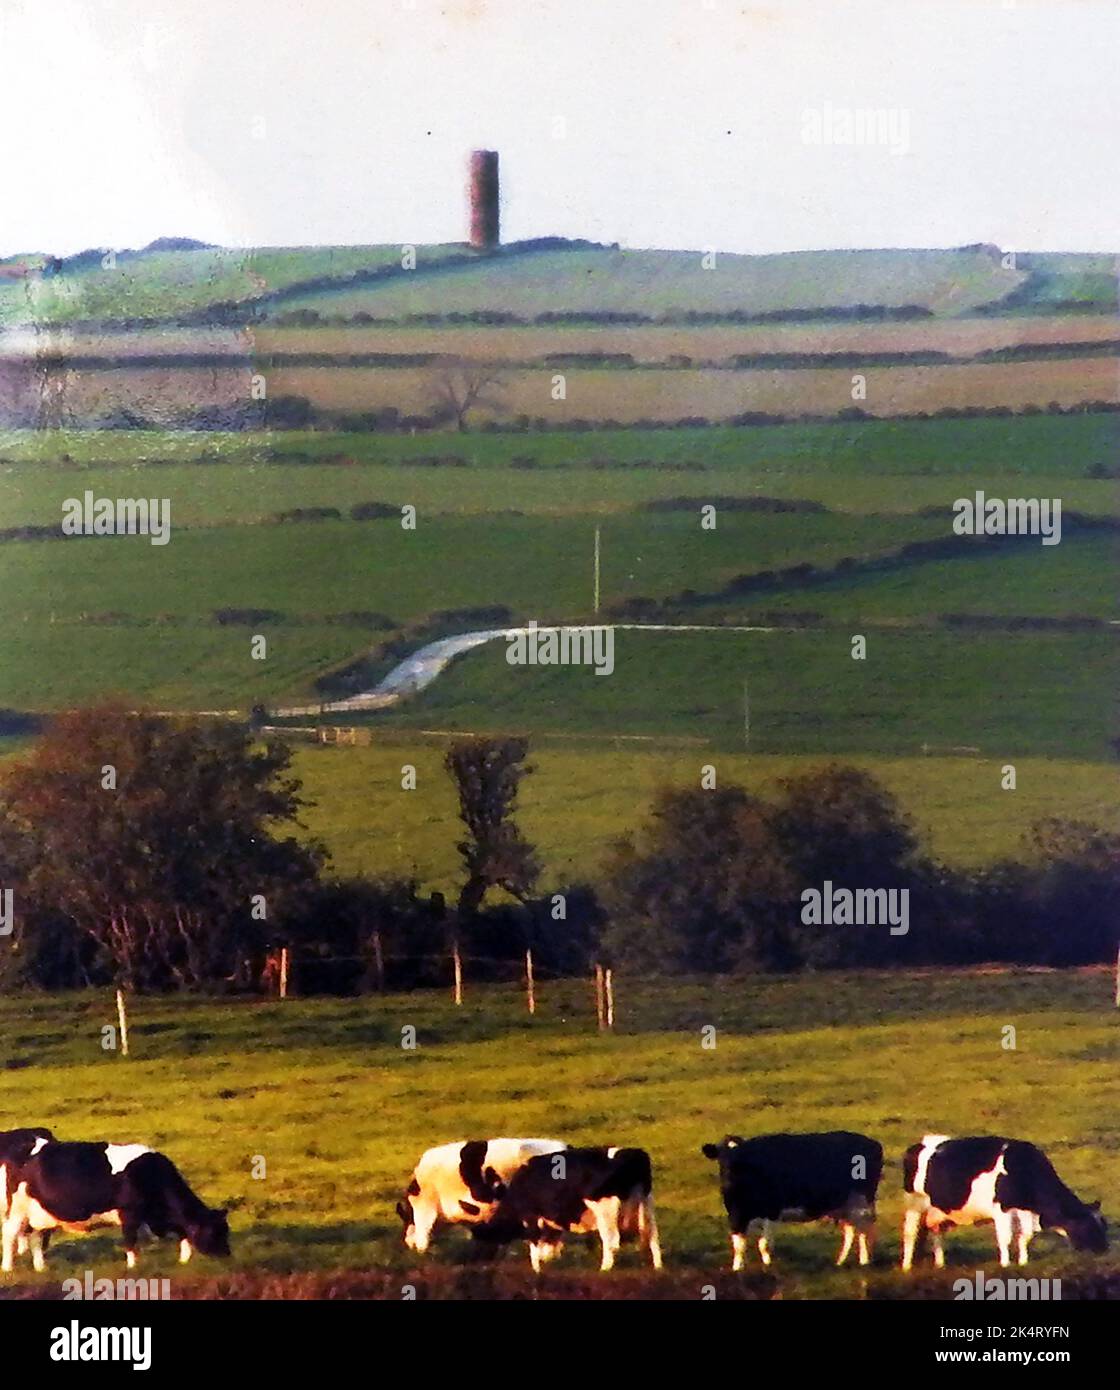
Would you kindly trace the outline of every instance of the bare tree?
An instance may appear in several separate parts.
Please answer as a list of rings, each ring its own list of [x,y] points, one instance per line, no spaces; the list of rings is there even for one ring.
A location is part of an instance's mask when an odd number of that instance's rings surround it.
[[[504,372],[491,364],[463,359],[456,359],[440,367],[433,382],[432,393],[434,403],[440,414],[455,421],[458,432],[468,432],[468,417],[471,410],[479,407],[494,409],[502,404],[501,389],[505,381]]]

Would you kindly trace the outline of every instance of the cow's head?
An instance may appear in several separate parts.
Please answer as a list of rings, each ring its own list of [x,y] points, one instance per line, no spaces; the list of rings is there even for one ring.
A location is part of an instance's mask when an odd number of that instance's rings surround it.
[[[229,1239],[228,1213],[226,1209],[206,1210],[189,1233],[191,1244],[202,1254],[215,1257],[229,1257],[231,1253]]]
[[[396,1204],[396,1211],[402,1222],[404,1244],[411,1250],[417,1250],[415,1215],[412,1199],[419,1194],[420,1188],[414,1176],[402,1200]]]
[[[728,1135],[717,1144],[709,1143],[703,1145],[701,1151],[708,1159],[721,1162],[734,1155],[735,1150],[746,1141],[739,1136],[733,1135]]]
[[[1105,1253],[1108,1248],[1107,1222],[1101,1212],[1099,1201],[1084,1206],[1076,1215],[1064,1218],[1060,1229],[1067,1237],[1075,1250],[1098,1254]]]

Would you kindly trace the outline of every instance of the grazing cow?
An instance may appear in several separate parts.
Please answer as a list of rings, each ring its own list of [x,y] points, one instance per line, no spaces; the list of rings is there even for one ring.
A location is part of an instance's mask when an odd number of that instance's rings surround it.
[[[638,1148],[573,1147],[553,1154],[529,1158],[504,1186],[496,1215],[483,1234],[495,1239],[528,1238],[532,1268],[535,1272],[560,1252],[564,1233],[598,1232],[602,1247],[601,1270],[610,1270],[624,1234],[636,1233],[643,1249],[648,1249],[654,1269],[662,1268],[661,1251],[652,1198],[652,1167],[648,1153]]]
[[[945,1265],[941,1233],[951,1227],[993,1221],[1001,1266],[1010,1265],[1012,1240],[1016,1240],[1018,1264],[1027,1264],[1029,1242],[1040,1229],[1053,1229],[1067,1237],[1075,1249],[1100,1253],[1107,1249],[1107,1228],[1098,1203],[1084,1204],[1060,1179],[1046,1155],[1032,1143],[995,1136],[953,1138],[943,1135],[927,1135],[904,1155],[903,1271],[911,1269],[918,1240],[925,1231],[931,1232],[935,1267]]]
[[[418,1161],[404,1197],[396,1209],[404,1225],[405,1246],[419,1254],[427,1252],[434,1232],[440,1224],[466,1225],[477,1229],[492,1219],[500,1186],[509,1180],[521,1165],[534,1156],[554,1153],[567,1147],[554,1139],[497,1139],[453,1142],[427,1150]]]
[[[208,1209],[191,1190],[171,1160],[139,1144],[49,1142],[9,1174],[9,1207],[2,1224],[2,1271],[11,1272],[17,1240],[27,1237],[36,1271],[44,1268],[43,1233],[58,1229],[78,1233],[109,1224],[121,1226],[128,1267],[135,1266],[140,1234],[145,1227],[154,1237],[178,1236],[181,1262],[186,1262],[195,1248],[208,1255],[223,1256],[230,1254],[226,1211]]]
[[[734,1271],[744,1269],[749,1234],[758,1234],[758,1251],[764,1266],[770,1266],[773,1222],[831,1220],[841,1226],[842,1242],[836,1265],[844,1265],[858,1233],[860,1265],[869,1265],[875,1236],[875,1202],[882,1171],[882,1147],[876,1141],[856,1133],[839,1131],[823,1133],[765,1135],[747,1139],[730,1135],[718,1144],[704,1144],[703,1155],[719,1163],[722,1195],[730,1226]]]

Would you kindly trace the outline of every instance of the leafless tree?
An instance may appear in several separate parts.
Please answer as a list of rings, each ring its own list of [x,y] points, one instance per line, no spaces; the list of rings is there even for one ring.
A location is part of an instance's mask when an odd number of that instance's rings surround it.
[[[495,409],[502,405],[502,388],[505,382],[505,376],[501,369],[491,364],[463,359],[457,359],[441,366],[436,373],[432,390],[433,401],[438,412],[446,418],[454,419],[458,432],[468,432],[468,414],[475,408]]]

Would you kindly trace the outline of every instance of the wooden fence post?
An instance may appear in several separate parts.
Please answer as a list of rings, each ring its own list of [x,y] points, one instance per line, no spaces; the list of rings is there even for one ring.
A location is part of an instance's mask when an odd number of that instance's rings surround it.
[[[1115,1006],[1120,1009],[1120,948],[1118,948],[1116,967],[1115,986]]]
[[[384,957],[383,958],[382,940],[380,930],[374,930],[372,938],[376,987],[379,992],[384,992],[385,986]]]
[[[287,997],[289,972],[289,952],[287,946],[281,948],[280,961],[279,996],[282,1000]]]
[[[456,936],[453,941],[454,992],[454,1003],[458,1006],[462,1004],[462,986],[463,982],[461,957],[458,937]]]
[[[535,996],[532,951],[526,948],[526,976],[528,1011],[530,1015],[535,1015]]]
[[[121,1050],[122,1055],[127,1057],[129,1052],[128,1043],[128,1036],[127,1015],[123,991],[118,988],[116,992],[116,999],[120,1032]]]
[[[594,978],[595,982],[596,1014],[598,1030],[602,1031],[605,1025],[604,989],[603,966],[596,961]]]
[[[611,968],[606,968],[605,975],[606,1017],[606,1026],[608,1030],[613,1031],[614,1023],[613,972]]]

